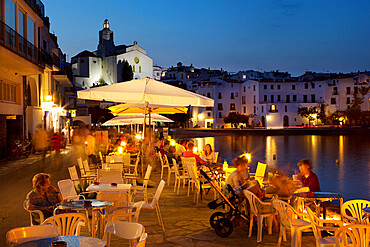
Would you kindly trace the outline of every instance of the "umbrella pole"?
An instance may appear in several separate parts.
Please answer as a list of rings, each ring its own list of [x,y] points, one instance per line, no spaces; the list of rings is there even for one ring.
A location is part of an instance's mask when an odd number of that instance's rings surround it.
[[[142,141],[143,139],[142,146],[142,150],[141,154],[142,152],[141,165],[141,175],[143,175],[143,171],[144,159],[144,149],[146,130],[146,118],[147,104],[149,103],[145,101],[144,112],[144,117],[143,132],[143,136]]]

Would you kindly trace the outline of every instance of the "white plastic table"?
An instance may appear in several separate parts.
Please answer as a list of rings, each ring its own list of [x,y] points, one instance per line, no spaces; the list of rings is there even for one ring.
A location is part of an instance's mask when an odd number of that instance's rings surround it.
[[[90,184],[92,185],[88,186],[86,190],[90,192],[123,192],[130,193],[130,190],[132,185],[130,184],[117,184],[117,186],[113,186],[110,184],[105,184],[101,183],[98,185]]]
[[[76,236],[58,236],[60,237],[44,238],[40,239],[18,244],[15,246],[28,247],[50,247],[53,242],[58,241],[64,241],[66,242],[68,247],[86,247],[91,246],[98,247],[102,247],[106,246],[106,242],[104,240],[97,238],[92,237]]]

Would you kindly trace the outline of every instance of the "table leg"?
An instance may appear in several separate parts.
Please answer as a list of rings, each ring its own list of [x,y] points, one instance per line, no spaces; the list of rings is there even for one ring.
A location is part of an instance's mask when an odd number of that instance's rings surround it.
[[[96,237],[96,231],[95,233],[96,227],[96,223],[97,211],[93,210],[92,213],[92,228],[91,226],[92,230],[92,237]]]
[[[326,202],[322,202],[323,210],[323,219],[325,220],[326,219],[326,215],[327,203]]]

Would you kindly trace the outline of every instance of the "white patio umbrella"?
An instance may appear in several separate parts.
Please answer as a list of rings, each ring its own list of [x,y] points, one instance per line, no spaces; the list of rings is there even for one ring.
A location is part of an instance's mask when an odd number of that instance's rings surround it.
[[[119,104],[108,108],[114,116],[115,115],[125,115],[140,114],[144,112],[144,106],[145,105],[141,104],[125,103],[127,104]],[[160,114],[164,114],[187,113],[188,108],[179,106],[180,107],[170,106],[170,107],[162,105],[157,105],[151,104],[150,107],[147,107],[147,113],[151,114],[155,113]]]
[[[102,124],[104,126],[127,125],[130,124],[142,124],[144,121],[144,115],[142,114],[136,114],[134,115],[121,115],[111,119]],[[152,114],[152,122],[172,122],[174,121],[166,117],[156,114]],[[147,118],[146,120],[146,124],[149,124],[149,122]]]

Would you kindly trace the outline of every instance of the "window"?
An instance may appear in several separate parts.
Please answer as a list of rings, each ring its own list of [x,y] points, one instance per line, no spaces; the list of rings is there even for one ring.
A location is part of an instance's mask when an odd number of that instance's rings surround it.
[[[278,112],[276,105],[270,105],[270,107],[269,111],[272,112]]]
[[[290,103],[290,95],[286,95],[286,103]]]
[[[305,89],[308,89],[308,83],[305,83]]]
[[[336,98],[331,98],[331,104],[336,104]]]
[[[236,92],[235,95],[235,97],[238,97],[238,92]]]
[[[277,102],[280,102],[281,100],[281,95],[277,95]]]
[[[243,107],[243,113],[246,113],[246,107]]]
[[[267,90],[267,85],[264,85],[264,89]]]
[[[338,95],[338,87],[333,87],[333,95]]]
[[[287,105],[285,105],[285,112],[287,112]]]
[[[141,66],[139,66],[139,73],[141,73],[142,69],[141,70]],[[183,76],[183,75],[182,74],[182,76]]]
[[[264,106],[261,106],[261,111],[263,114],[264,110]]]
[[[245,96],[242,96],[242,104],[246,104],[246,100]]]
[[[244,85],[243,89],[243,92],[246,92],[246,87]]]
[[[234,99],[234,93],[231,93],[231,99]]]
[[[256,97],[257,96],[253,95],[253,102],[255,105],[256,101]]]
[[[255,91],[255,85],[253,85],[253,91]]]
[[[17,99],[17,92],[19,92],[19,86],[10,83],[2,82],[0,79],[0,93],[3,93],[1,94],[0,95],[0,100],[5,102],[18,103],[19,103]]]
[[[358,87],[354,87],[354,94],[357,93],[358,93]]]
[[[303,95],[303,102],[306,103],[308,102],[308,96],[307,95]]]
[[[274,95],[272,95],[270,96],[271,100],[271,103],[274,103]]]
[[[297,102],[297,95],[293,95],[293,102]],[[288,103],[289,103],[289,102],[288,101]]]
[[[132,72],[135,72],[135,65],[132,65]]]
[[[222,103],[218,103],[218,110],[222,111],[223,109],[223,104]]]
[[[280,90],[281,89],[279,84],[278,86],[277,84],[277,89]]]
[[[253,112],[256,113],[256,106],[254,106],[254,108]]]
[[[222,118],[222,112],[219,112],[219,118]]]
[[[269,101],[267,99],[267,95],[264,95],[264,102],[265,102]]]
[[[25,37],[24,22],[25,22],[24,17],[24,15],[22,11],[20,10],[19,9],[18,20],[18,32],[21,36]],[[0,2],[1,4],[1,0]]]
[[[218,99],[222,99],[222,95],[220,91],[218,94]]]
[[[295,90],[295,85],[292,85],[292,90]]]
[[[315,89],[315,84],[313,82],[311,83],[312,89]]]
[[[207,116],[210,117],[211,115],[210,111],[209,113],[208,111]]]
[[[349,94],[351,94],[351,88],[350,87],[346,87],[347,96]]]
[[[11,0],[5,0],[5,24],[9,26],[14,30],[15,30],[15,3]],[[1,0],[0,3],[1,5]]]
[[[233,83],[231,83],[231,88],[233,88]]]
[[[232,102],[230,105],[230,110],[233,111],[236,109],[235,106],[234,102],[233,104]]]
[[[272,91],[274,89],[274,85],[272,85],[270,87]]]
[[[346,104],[350,104],[351,102],[351,101],[350,97],[347,97],[346,102]]]
[[[315,95],[311,95],[311,103],[315,103],[316,102]]]
[[[210,98],[211,98],[211,96],[210,92],[207,92],[207,97]]]
[[[27,23],[27,30],[28,38],[27,38],[30,43],[33,44],[34,44],[35,38],[35,29],[34,25],[35,25],[33,21],[28,16]]]

